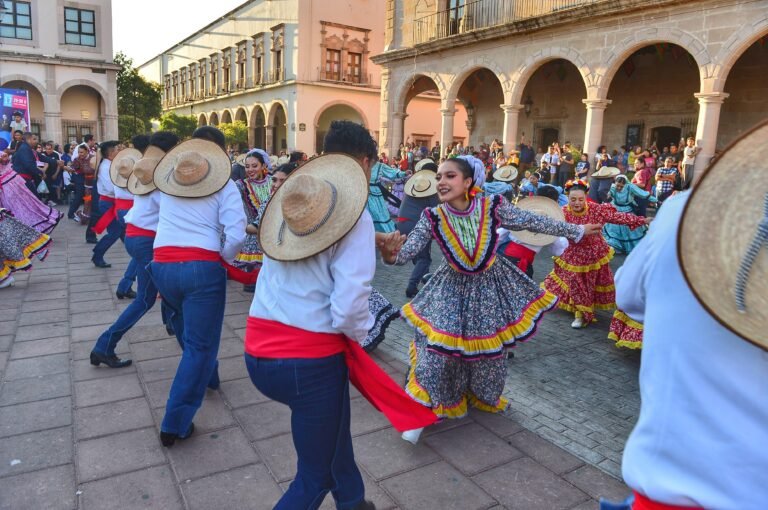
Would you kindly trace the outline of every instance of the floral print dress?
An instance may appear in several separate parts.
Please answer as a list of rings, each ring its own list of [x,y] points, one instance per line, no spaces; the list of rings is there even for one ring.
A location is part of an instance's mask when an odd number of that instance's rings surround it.
[[[40,261],[44,260],[48,253],[48,246],[51,241],[50,237],[19,221],[6,209],[0,208],[0,284],[6,282],[15,271],[28,270],[32,267],[32,256],[37,257]]]
[[[446,259],[414,299],[402,308],[402,315],[416,330],[416,337],[409,347],[410,367],[405,390],[415,400],[430,408],[441,418],[458,418],[466,415],[469,404],[485,411],[500,412],[506,408],[507,400],[501,396],[505,385],[507,366],[503,354],[505,349],[531,337],[541,316],[556,305],[557,297],[540,288],[513,264],[496,254],[499,227],[515,230],[529,230],[578,240],[583,234],[583,227],[559,222],[516,208],[500,195],[476,197],[466,211],[458,211],[445,204],[425,210],[398,255],[395,264],[402,265],[412,259],[431,239],[435,239]]]
[[[270,185],[269,178],[266,177],[260,180],[252,179],[243,179],[236,182],[237,187],[240,192],[249,225],[258,217],[258,212],[261,206],[269,199],[270,193]],[[259,244],[257,235],[248,234],[239,253],[234,260],[233,265],[238,268],[245,271],[252,272],[259,269],[262,263],[263,253]]]

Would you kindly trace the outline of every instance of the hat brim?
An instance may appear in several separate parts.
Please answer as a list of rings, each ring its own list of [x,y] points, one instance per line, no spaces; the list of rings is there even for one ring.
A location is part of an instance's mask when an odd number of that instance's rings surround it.
[[[119,152],[112,161],[110,168],[110,178],[113,184],[118,187],[123,189],[127,189],[128,183],[128,178],[123,177],[118,173],[117,168],[123,159],[131,159],[135,162],[141,159],[142,155],[140,151],[134,148],[126,148]]]
[[[126,188],[130,193],[134,195],[139,196],[145,195],[157,189],[153,181],[152,181],[147,184],[142,184],[138,179],[135,174],[131,174],[127,182]]]
[[[522,199],[517,204],[518,208],[559,221],[565,221],[565,217],[561,207],[554,201],[549,198],[542,196],[535,196]],[[528,230],[522,230],[518,231],[513,231],[512,235],[522,243],[528,244],[534,246],[545,246],[550,244],[556,240],[556,236],[532,232]]]
[[[153,175],[154,185],[161,191],[169,195],[185,198],[200,198],[212,195],[222,189],[230,178],[231,174],[231,163],[227,154],[216,144],[207,140],[199,139],[190,139],[176,146],[167,152],[156,168]],[[185,152],[194,152],[200,155],[208,162],[209,168],[208,172],[199,182],[189,185],[180,184],[174,177],[174,173],[179,155]]]
[[[601,169],[591,175],[591,177],[599,179],[605,179],[614,178],[622,173],[618,168],[614,167],[602,167]]]
[[[493,178],[498,181],[505,182],[512,182],[517,178],[518,174],[518,170],[515,166],[511,165],[506,165],[497,169],[493,174]],[[502,177],[501,174],[505,169],[510,169],[511,173],[509,177]]]
[[[424,165],[429,164],[436,164],[432,158],[424,158],[420,160],[420,161],[416,163],[414,170],[416,172],[421,171]]]
[[[684,210],[678,234],[678,256],[684,276],[693,293],[704,308],[724,327],[761,348],[768,350],[768,250],[764,247],[757,251],[745,289],[746,313],[739,311],[736,302],[736,282],[739,271],[758,231],[758,225],[764,216],[764,206],[766,199],[765,175],[762,171],[741,172],[738,179],[733,178],[733,169],[754,167],[754,147],[764,146],[768,141],[768,122],[759,125],[728,147],[706,171],[693,189]]]
[[[303,236],[297,236],[286,227],[282,228],[282,241],[279,237],[283,222],[282,203],[285,189],[285,182],[278,190],[268,203],[260,223],[259,242],[264,252],[269,258],[280,261],[296,261],[306,259],[324,251],[340,240],[349,233],[358,221],[366,206],[368,195],[368,181],[362,168],[356,160],[345,154],[329,153],[312,159],[290,174],[286,182],[298,175],[310,174],[314,177],[329,182],[337,189],[337,198],[335,207],[325,223],[310,234]]]
[[[423,198],[432,196],[437,194],[437,189],[436,172],[429,170],[422,170],[413,174],[406,182],[404,188],[404,193],[408,196],[415,198]],[[424,190],[419,190],[415,189],[415,183],[417,178],[423,178],[429,180],[429,187]]]

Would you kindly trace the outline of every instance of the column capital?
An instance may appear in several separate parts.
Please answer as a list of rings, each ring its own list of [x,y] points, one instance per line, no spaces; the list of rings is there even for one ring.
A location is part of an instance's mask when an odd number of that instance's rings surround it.
[[[440,111],[443,117],[453,117],[457,111],[455,108],[446,108],[444,109],[440,109]]]
[[[586,105],[587,109],[594,109],[605,110],[612,102],[612,100],[604,99],[582,99],[582,103]]]
[[[524,109],[524,105],[520,104],[499,104],[500,108],[506,113],[520,112],[520,111]]]
[[[723,104],[724,100],[728,98],[730,94],[723,92],[711,92],[707,93],[694,93],[694,95],[698,100],[700,104]]]
[[[408,115],[407,113],[403,112],[393,112],[392,115],[394,118],[399,119],[405,119]]]

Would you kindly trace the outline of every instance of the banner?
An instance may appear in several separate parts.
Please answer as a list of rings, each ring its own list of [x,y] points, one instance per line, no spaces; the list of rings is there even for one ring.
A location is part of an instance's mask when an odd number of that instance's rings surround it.
[[[12,139],[14,131],[18,130],[25,132],[29,130],[30,122],[28,91],[23,89],[10,89],[0,88],[0,150],[6,149]]]

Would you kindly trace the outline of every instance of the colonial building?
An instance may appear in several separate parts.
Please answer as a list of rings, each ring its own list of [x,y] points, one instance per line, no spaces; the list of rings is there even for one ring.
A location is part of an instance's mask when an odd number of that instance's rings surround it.
[[[85,134],[93,134],[97,140],[116,139],[118,135],[116,77],[117,66],[113,62],[111,0],[55,0],[45,1],[0,0],[0,88],[27,89],[29,95],[31,124],[30,129],[45,139],[62,143],[80,141]]]
[[[320,151],[324,136],[332,120],[347,119],[361,123],[378,136],[380,93],[380,69],[370,62],[370,55],[384,51],[384,4],[379,0],[356,0],[352,9],[348,1],[288,0],[277,2],[266,0],[249,0],[139,67],[143,76],[163,85],[163,111],[196,116],[200,125],[216,125],[240,120],[248,124],[249,146],[263,147],[275,153],[294,148],[307,152]],[[411,137],[412,141],[430,145],[440,138],[439,123],[429,114],[439,108],[440,98],[436,94],[420,97],[413,108],[420,113],[412,116],[404,128],[405,138]],[[457,138],[466,137],[466,130],[457,132]]]
[[[383,66],[380,131],[383,147],[397,146],[404,137],[403,119],[410,113],[412,99],[427,90],[440,95],[442,106],[432,116],[441,122],[441,141],[453,140],[457,102],[469,110],[469,144],[501,138],[509,148],[523,138],[545,148],[551,141],[572,141],[591,154],[603,143],[611,149],[626,144],[647,146],[655,141],[660,147],[678,142],[681,136],[693,135],[703,149],[696,166],[705,165],[715,153],[768,114],[768,45],[768,1],[691,0],[386,0],[385,51],[372,59]]]

